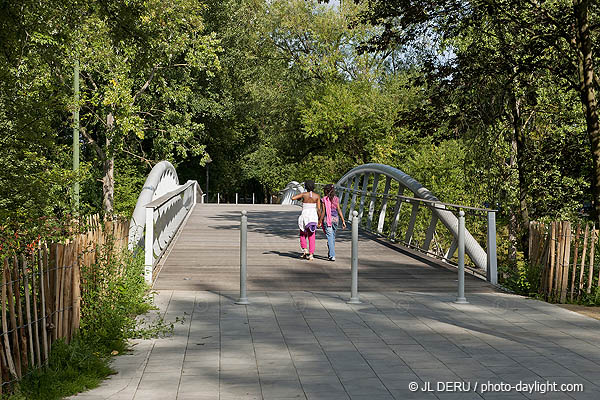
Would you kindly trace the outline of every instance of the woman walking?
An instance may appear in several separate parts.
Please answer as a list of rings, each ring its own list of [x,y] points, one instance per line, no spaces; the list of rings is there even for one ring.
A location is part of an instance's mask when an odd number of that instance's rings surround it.
[[[335,194],[335,189],[333,184],[327,184],[324,188],[324,192],[323,203],[324,209],[320,214],[320,221],[319,225],[322,225],[326,235],[328,244],[328,257],[330,261],[335,261],[335,238],[338,227],[339,219],[341,218],[343,230],[346,226],[343,215],[339,205],[339,199]],[[324,216],[326,221],[323,223]]]
[[[311,180],[307,180],[304,184],[306,192],[297,195],[292,197],[292,200],[303,200],[302,212],[298,219],[298,223],[300,231],[300,241],[302,252],[301,257],[309,260],[313,260],[315,249],[315,232],[320,223],[321,198],[314,190],[315,183]]]

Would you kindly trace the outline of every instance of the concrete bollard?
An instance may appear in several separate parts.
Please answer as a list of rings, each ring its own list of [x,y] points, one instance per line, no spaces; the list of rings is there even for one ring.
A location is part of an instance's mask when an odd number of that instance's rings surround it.
[[[361,301],[359,300],[358,287],[358,224],[359,226],[358,212],[353,210],[352,215],[352,237],[351,260],[351,297],[347,304],[361,304]]]
[[[465,275],[464,277],[465,257],[465,215],[464,211],[460,210],[459,212],[458,243],[458,294],[457,298],[455,302],[459,304],[467,304],[468,302],[465,297],[464,288],[464,283]]]
[[[240,298],[234,303],[241,305],[246,305],[250,304],[247,297],[247,253],[247,211],[243,209],[241,217],[240,242]]]

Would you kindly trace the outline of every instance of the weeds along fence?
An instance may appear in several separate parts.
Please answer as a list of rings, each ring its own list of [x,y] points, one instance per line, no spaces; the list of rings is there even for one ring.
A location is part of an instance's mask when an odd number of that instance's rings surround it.
[[[41,241],[30,246],[18,253],[0,255],[3,259],[2,266],[1,308],[0,363],[2,383],[0,387],[0,395],[6,386],[19,380],[29,372],[44,365],[48,359],[53,343],[60,339],[68,343],[79,329],[82,302],[82,289],[90,285],[84,279],[94,279],[94,274],[86,273],[82,279],[82,269],[90,270],[96,266],[100,253],[117,255],[127,247],[129,223],[124,220],[102,221],[97,215],[86,218],[80,232],[64,243],[46,243]]]
[[[539,274],[539,292],[551,301],[556,301],[561,303],[578,301],[597,292],[600,278],[600,265],[595,265],[596,247],[598,240],[598,231],[593,224],[587,223],[583,225],[579,224],[574,228],[568,220],[547,224],[536,222],[530,222],[529,260],[531,265]]]

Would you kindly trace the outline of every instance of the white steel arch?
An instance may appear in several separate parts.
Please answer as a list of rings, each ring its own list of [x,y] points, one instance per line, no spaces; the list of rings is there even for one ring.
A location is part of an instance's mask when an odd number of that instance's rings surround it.
[[[167,193],[179,188],[179,179],[176,171],[173,165],[167,161],[161,161],[153,167],[146,180],[138,198],[130,223],[129,232],[129,248],[132,249],[137,245],[141,244],[144,234],[146,211],[145,209],[147,204]]]
[[[413,193],[415,198],[435,202],[440,202],[438,198],[430,191],[413,178],[397,168],[382,164],[370,163],[353,168],[337,182],[336,187],[343,190],[342,201],[345,215],[350,197],[351,201],[348,216],[358,206],[360,210],[359,217],[361,219],[366,205],[365,202],[369,199],[367,229],[371,228],[374,211],[374,201],[379,183],[383,175],[385,179],[384,198],[376,232],[381,233],[384,221],[388,194],[392,180],[398,181],[399,185],[398,196],[402,196],[406,188]],[[427,251],[435,231],[435,226],[438,220],[442,222],[453,236],[454,240],[451,247],[446,254],[447,259],[451,257],[456,250],[458,234],[458,218],[442,204],[432,204],[430,208],[433,215],[428,229],[425,250]],[[486,252],[473,237],[470,232],[465,231],[465,250],[475,265],[483,271],[487,271],[488,257]],[[407,230],[407,238],[411,236],[419,205],[414,202],[411,221]],[[401,202],[397,201],[392,222],[392,231],[394,235]],[[372,190],[368,192],[369,176],[373,175]]]
[[[130,223],[129,240],[129,248],[133,249],[137,247],[144,249],[145,257],[145,281],[151,283],[155,274],[155,267],[167,249],[188,216],[194,208],[198,198],[198,194],[202,195],[197,182],[191,180],[179,186],[179,180],[173,165],[167,161],[162,161],[153,168],[145,182],[139,197]]]

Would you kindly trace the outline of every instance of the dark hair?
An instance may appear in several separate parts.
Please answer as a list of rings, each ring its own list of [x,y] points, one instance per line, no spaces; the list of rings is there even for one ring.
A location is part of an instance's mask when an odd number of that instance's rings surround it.
[[[312,180],[307,180],[304,182],[305,190],[309,192],[315,191],[314,190],[315,186],[315,182]]]
[[[335,189],[333,184],[328,184],[324,186],[324,194],[332,201],[335,195]]]

